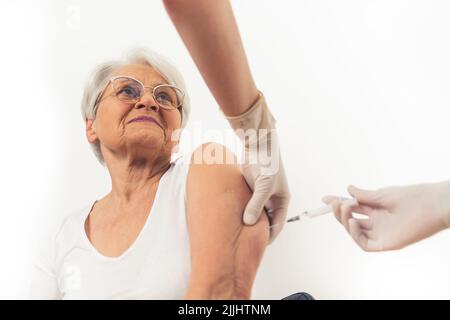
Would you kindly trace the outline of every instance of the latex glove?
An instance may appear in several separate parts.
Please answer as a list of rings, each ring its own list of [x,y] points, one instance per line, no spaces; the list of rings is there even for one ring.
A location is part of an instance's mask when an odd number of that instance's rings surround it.
[[[408,245],[428,237],[450,226],[450,182],[444,182],[438,183],[390,187],[372,191],[360,189],[349,185],[348,192],[357,199],[357,203],[349,206],[340,202],[338,197],[326,196],[322,199],[326,204],[331,204],[337,220],[341,222],[357,244],[365,251],[379,251],[400,249]],[[367,216],[367,219],[358,219],[352,216],[353,211]]]
[[[280,154],[277,134],[276,129],[276,121],[268,109],[263,93],[259,92],[259,97],[251,107],[247,111],[240,115],[234,116],[225,116],[234,130],[243,143],[243,161],[240,167],[243,175],[247,183],[254,192],[246,207],[243,218],[244,223],[248,225],[252,225],[257,222],[265,206],[267,211],[271,225],[278,224],[269,230],[271,230],[269,243],[272,243],[284,226],[290,199],[290,194],[286,176]]]

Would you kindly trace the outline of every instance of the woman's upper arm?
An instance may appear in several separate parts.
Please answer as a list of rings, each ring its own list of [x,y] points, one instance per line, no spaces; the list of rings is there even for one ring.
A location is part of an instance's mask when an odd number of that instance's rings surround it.
[[[43,243],[39,253],[34,260],[31,275],[31,282],[29,294],[29,299],[46,300],[53,300],[62,298],[59,290],[54,269],[55,253],[55,235],[52,234],[47,237]]]
[[[196,150],[189,172],[187,183],[187,208],[191,253],[191,276],[187,298],[209,299],[214,298],[224,299],[237,298],[243,299],[250,298],[252,284],[269,238],[268,221],[266,214],[261,215],[261,219],[254,226],[245,226],[242,221],[242,215],[245,207],[251,196],[251,192],[239,170],[235,160],[233,164],[216,164],[194,163],[194,159],[198,160],[200,155],[216,155],[216,159],[230,159],[230,154],[226,158],[226,152],[231,152],[219,144],[207,144]]]
[[[37,300],[53,300],[60,299],[60,294],[55,276],[48,270],[48,267],[43,267],[39,265],[35,264],[33,267],[31,285],[29,296],[30,299]]]

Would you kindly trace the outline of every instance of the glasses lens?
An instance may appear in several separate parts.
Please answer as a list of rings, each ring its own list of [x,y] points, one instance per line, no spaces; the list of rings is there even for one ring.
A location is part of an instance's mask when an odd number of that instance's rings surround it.
[[[182,97],[182,93],[180,89],[167,85],[160,85],[154,88],[154,97],[158,103],[164,107],[172,108],[176,108],[180,106],[181,104],[181,98],[178,97]]]
[[[138,82],[132,79],[125,77],[122,77],[114,79],[113,84],[114,91],[117,98],[122,101],[129,102],[137,102],[140,98],[142,94],[142,89],[143,91],[142,85]]]

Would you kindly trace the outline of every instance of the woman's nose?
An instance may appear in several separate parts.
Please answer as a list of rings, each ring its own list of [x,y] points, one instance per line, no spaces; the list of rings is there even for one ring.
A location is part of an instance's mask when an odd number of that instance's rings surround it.
[[[145,93],[137,103],[136,102],[135,108],[139,109],[145,107],[150,110],[157,112],[159,111],[159,106],[158,104],[153,97],[154,96],[150,93]]]

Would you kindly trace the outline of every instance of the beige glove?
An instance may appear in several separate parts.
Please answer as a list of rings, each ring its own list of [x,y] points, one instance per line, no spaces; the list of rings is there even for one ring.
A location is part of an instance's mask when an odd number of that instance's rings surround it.
[[[249,110],[238,116],[225,116],[236,133],[244,144],[243,157],[243,162],[241,165],[241,171],[248,184],[253,191],[252,197],[248,203],[245,210],[243,219],[245,224],[251,225],[257,222],[265,206],[267,210],[271,225],[278,225],[271,228],[270,243],[272,243],[283,227],[286,219],[288,207],[290,200],[290,193],[283,165],[281,159],[276,128],[276,121],[268,109],[263,93],[259,92],[259,96]]]
[[[326,204],[331,204],[337,220],[341,222],[357,244],[365,251],[382,251],[399,249],[428,237],[442,230],[450,227],[450,182],[435,183],[382,188],[374,191],[364,190],[351,186],[347,190],[358,202],[354,205],[346,205],[341,203],[338,197],[332,196],[326,196],[322,199]],[[369,219],[358,219],[352,216],[352,212],[366,215]]]

